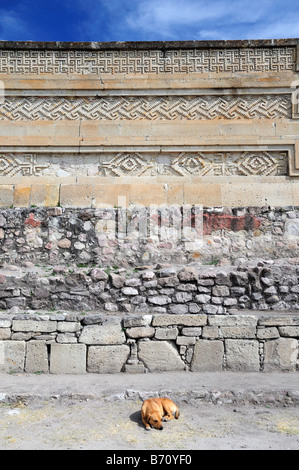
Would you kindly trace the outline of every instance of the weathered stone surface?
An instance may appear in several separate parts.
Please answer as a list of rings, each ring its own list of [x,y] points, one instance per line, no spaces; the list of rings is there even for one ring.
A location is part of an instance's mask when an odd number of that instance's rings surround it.
[[[148,300],[149,302],[156,305],[166,305],[170,303],[171,303],[171,299],[166,295],[159,295],[161,296],[157,296],[149,297]]]
[[[294,371],[296,368],[296,363],[298,355],[298,342],[296,339],[286,338],[279,338],[265,343],[264,350],[265,357],[264,360],[264,370],[267,372],[277,370]]]
[[[208,317],[208,324],[212,326],[256,326],[258,321],[256,317],[249,315],[216,315],[218,316],[214,316]]]
[[[185,268],[178,272],[178,277],[180,281],[184,282],[197,281],[199,276],[197,271],[195,268],[191,267],[185,267]]]
[[[64,344],[52,343],[50,347],[51,347],[50,361],[50,373],[57,374],[84,374],[86,371],[86,344]]]
[[[177,337],[179,332],[178,328],[174,327],[164,328],[159,328],[159,327],[155,329],[155,338],[161,340],[175,340]]]
[[[152,315],[140,315],[136,316],[125,316],[123,320],[123,326],[126,328],[130,327],[149,326],[151,323],[152,319]]]
[[[129,356],[130,352],[129,346],[125,345],[115,345],[111,346],[107,345],[108,346],[91,346],[88,351],[87,364],[87,371],[94,373],[117,373],[121,372]]]
[[[110,273],[110,277],[112,285],[116,288],[122,288],[124,285],[125,281],[125,277],[120,275],[118,275],[114,273]]]
[[[259,357],[259,346],[258,341],[254,340],[227,339],[225,342],[226,353],[227,369],[234,371],[254,372],[260,370]]]
[[[202,326],[206,325],[207,321],[207,315],[172,315],[156,315],[153,317],[152,324],[154,326],[170,326],[174,325],[191,326]]]
[[[279,336],[279,332],[277,328],[275,327],[262,328],[262,327],[257,329],[257,339],[261,339],[262,340],[278,338]]]
[[[109,345],[120,344],[124,343],[126,339],[124,331],[123,331],[120,319],[111,319],[106,321],[102,324],[90,325],[84,326],[81,334],[79,338],[79,342],[91,345],[97,345],[95,344],[104,345]]]
[[[175,347],[170,342],[166,341],[140,341],[138,345],[138,357],[145,365],[149,370],[151,372],[173,371],[175,370],[179,371],[185,369],[185,365]]]
[[[56,321],[46,320],[13,320],[12,326],[12,330],[14,331],[29,332],[27,331],[38,332],[52,332],[56,330],[57,328],[57,323]]]
[[[25,341],[16,341],[10,340],[12,341],[0,341],[0,371],[9,373],[12,372],[24,372],[25,356]]]
[[[191,364],[191,371],[198,372],[196,371],[203,372],[208,371],[214,372],[222,370],[223,362],[224,350],[224,346],[223,341],[216,341],[200,340],[195,343],[194,352]]]
[[[30,341],[26,343],[26,353],[25,368],[25,372],[30,373],[35,373],[39,372],[48,373],[49,369],[48,358],[48,353],[47,346],[45,341]]]
[[[126,335],[130,338],[136,338],[134,339],[141,338],[150,338],[154,336],[155,332],[155,328],[147,326],[143,326],[138,327],[134,327],[128,328],[126,330]]]
[[[256,329],[255,327],[247,326],[222,326],[220,329],[220,333],[223,337],[224,338],[242,338],[246,339],[255,338],[256,336]]]

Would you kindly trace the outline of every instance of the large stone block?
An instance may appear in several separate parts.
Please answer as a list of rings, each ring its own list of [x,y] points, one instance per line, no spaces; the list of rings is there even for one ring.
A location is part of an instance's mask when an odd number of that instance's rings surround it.
[[[194,371],[209,371],[207,372],[221,371],[223,366],[224,346],[223,341],[218,341],[200,340],[195,343],[194,352],[191,364],[191,370]]]
[[[151,373],[152,372],[184,370],[185,366],[176,348],[173,344],[168,341],[140,341],[138,344],[138,356],[140,360],[144,362],[144,363]]]
[[[110,319],[100,324],[88,325],[84,327],[80,336],[79,342],[91,345],[108,345],[121,344],[125,343],[126,339],[125,334],[122,328],[121,321],[120,319]]]
[[[0,372],[24,372],[25,354],[25,341],[0,341]]]
[[[12,330],[16,332],[16,331],[21,332],[35,332],[48,333],[56,331],[57,327],[57,323],[56,321],[46,320],[13,320],[12,326]]]
[[[51,344],[50,365],[50,373],[57,374],[82,374],[86,372],[86,344],[62,344],[54,343]]]
[[[155,315],[152,321],[152,325],[160,327],[176,325],[189,326],[205,326],[207,322],[207,316],[203,314],[204,315],[183,315],[169,314],[167,315]]]
[[[46,373],[49,371],[48,356],[47,346],[45,341],[30,341],[26,343],[26,353],[25,368],[25,372],[31,373],[42,372]]]
[[[264,348],[264,369],[266,372],[275,370],[279,370],[292,371],[296,370],[296,363],[298,355],[298,342],[296,339],[288,338],[281,338],[266,342]]]
[[[259,345],[258,341],[252,340],[227,339],[225,341],[226,355],[227,369],[233,371],[254,372],[260,370],[259,359]]]
[[[129,356],[130,352],[130,347],[127,345],[116,345],[112,346],[90,346],[88,350],[87,363],[87,371],[94,373],[117,373],[121,372]]]

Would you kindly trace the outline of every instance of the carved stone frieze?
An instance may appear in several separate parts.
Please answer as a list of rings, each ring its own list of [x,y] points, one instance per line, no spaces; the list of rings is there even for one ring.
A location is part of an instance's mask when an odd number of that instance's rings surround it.
[[[104,73],[113,74],[120,73],[124,74],[167,73],[199,73],[214,72],[218,73],[227,72],[233,73],[238,72],[248,73],[273,71],[278,72],[295,69],[295,47],[289,46],[277,47],[238,47],[222,49],[209,48],[205,49],[151,50],[97,50],[93,51],[83,50],[0,50],[0,74],[70,74],[91,75]]]
[[[208,120],[219,119],[254,119],[263,118],[267,119],[290,118],[292,113],[291,94],[276,94],[245,95],[197,96],[117,96],[93,97],[70,97],[66,96],[48,97],[34,97],[8,96],[0,106],[0,120],[20,121],[25,120],[31,121],[50,120],[103,120],[189,120],[204,119]]]

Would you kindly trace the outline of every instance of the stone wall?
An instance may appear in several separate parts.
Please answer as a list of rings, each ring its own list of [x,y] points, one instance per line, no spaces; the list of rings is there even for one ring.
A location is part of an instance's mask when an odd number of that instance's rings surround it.
[[[74,209],[58,207],[51,208],[7,209],[0,211],[0,262],[2,266],[6,264],[24,266],[29,263],[40,265],[65,265],[73,268],[82,265],[110,268],[114,266],[126,268],[130,267],[153,266],[158,263],[180,265],[189,264],[231,266],[247,261],[274,260],[282,258],[291,259],[295,263],[299,256],[299,207],[276,207],[203,208],[199,206],[162,206],[120,208],[92,209]]]
[[[218,41],[83,43],[0,42],[0,81],[3,91],[0,97],[0,207],[54,206],[71,207],[103,207],[119,205],[119,197],[125,205],[176,204],[200,204],[211,207],[266,206],[299,206],[298,176],[299,172],[298,71],[298,39],[250,41]]]
[[[27,312],[39,312],[44,310],[61,311],[82,311],[86,312],[99,311],[110,313],[120,312],[124,315],[132,313],[195,314],[232,314],[236,310],[248,309],[252,310],[299,311],[299,269],[296,264],[285,263],[280,265],[260,262],[256,266],[246,266],[219,268],[205,266],[187,267],[164,267],[157,265],[155,269],[127,270],[115,267],[105,269],[84,267],[75,269],[64,266],[59,266],[52,268],[47,266],[24,269],[9,266],[0,270],[0,309],[10,313]]]
[[[151,314],[120,317],[108,316],[100,314],[91,315],[77,314],[50,313],[46,315],[0,315],[0,372],[10,372],[80,374],[87,372],[98,373],[184,371],[267,371],[295,371],[298,367],[299,316],[285,315],[212,315],[199,314],[175,315]]]

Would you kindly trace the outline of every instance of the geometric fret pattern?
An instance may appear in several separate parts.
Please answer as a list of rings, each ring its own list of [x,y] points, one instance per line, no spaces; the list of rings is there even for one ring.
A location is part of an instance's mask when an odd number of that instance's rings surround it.
[[[38,50],[29,49],[25,50],[0,50],[0,73],[7,74],[66,74],[97,75],[103,73],[113,74],[120,73],[124,74],[167,73],[201,73],[212,72],[219,73],[223,72],[242,73],[294,70],[295,54],[295,47],[280,46],[276,47],[241,47],[217,49],[211,48],[200,49],[152,50]]]
[[[178,177],[204,176],[284,176],[288,174],[288,151],[263,150],[251,151],[194,151],[168,152],[164,150],[160,152],[133,152],[78,154],[57,154],[9,153],[1,152],[0,157],[0,176],[10,177],[17,176],[48,176],[81,175],[85,175],[114,177],[129,176],[140,176],[170,175]],[[92,167],[92,173],[88,172]]]
[[[0,104],[0,120],[20,121],[25,120],[31,121],[46,120],[105,120],[193,120],[204,119],[208,120],[219,119],[256,119],[260,118],[271,119],[286,117],[291,117],[292,109],[291,94],[244,95],[198,96],[131,96],[79,97],[60,96],[56,97],[30,97],[12,96],[6,97],[5,101]]]

